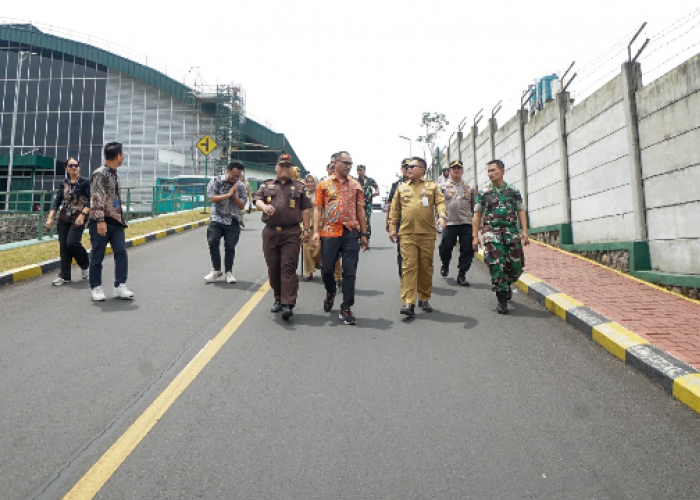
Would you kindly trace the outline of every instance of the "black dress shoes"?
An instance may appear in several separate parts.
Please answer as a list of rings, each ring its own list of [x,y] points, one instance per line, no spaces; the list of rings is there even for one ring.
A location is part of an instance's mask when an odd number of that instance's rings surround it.
[[[419,300],[418,302],[418,306],[425,312],[432,312],[433,310],[432,306],[430,305],[429,301],[423,301]]]
[[[400,313],[408,316],[411,317],[415,315],[414,304],[406,304],[401,308]]]
[[[440,271],[441,276],[443,277],[447,277],[449,271],[448,266],[444,265],[442,265]]]
[[[457,284],[461,286],[470,286],[470,284],[466,279],[465,275],[464,274],[460,274],[457,278]]]
[[[280,301],[278,300],[276,300],[273,305],[271,309],[271,312],[274,313],[280,312],[282,310],[282,306]]]
[[[293,307],[295,306],[287,305],[283,305],[282,307],[281,305],[282,315],[283,320],[287,320],[293,316]]]

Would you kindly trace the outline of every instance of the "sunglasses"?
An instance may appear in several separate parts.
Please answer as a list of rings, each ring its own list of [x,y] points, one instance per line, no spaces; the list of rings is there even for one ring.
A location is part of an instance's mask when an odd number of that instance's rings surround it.
[[[68,164],[67,167],[70,168],[79,168],[79,164]]]
[[[354,163],[350,161],[338,160],[337,161],[346,165],[347,166],[352,166],[353,164]]]

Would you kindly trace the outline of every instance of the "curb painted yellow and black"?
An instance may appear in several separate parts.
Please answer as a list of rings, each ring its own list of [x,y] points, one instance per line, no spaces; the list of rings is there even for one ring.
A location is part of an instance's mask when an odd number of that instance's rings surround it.
[[[602,315],[529,273],[523,273],[516,284],[521,291],[543,305],[561,319],[581,331],[590,339],[598,343],[619,359],[662,386],[664,390],[700,414],[700,372],[636,334]],[[483,254],[477,252],[477,258],[484,263]]]
[[[0,273],[0,286],[17,282],[45,274],[60,268],[60,258],[58,258],[30,265]],[[206,219],[150,233],[132,238],[126,241],[126,247],[129,248],[137,246],[168,236],[179,233],[208,224],[210,219]],[[112,253],[112,249],[108,246],[105,253]]]

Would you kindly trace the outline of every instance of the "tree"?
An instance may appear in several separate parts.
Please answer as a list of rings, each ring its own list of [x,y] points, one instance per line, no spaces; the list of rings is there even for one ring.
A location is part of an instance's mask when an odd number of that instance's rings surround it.
[[[425,135],[418,137],[416,141],[425,143],[428,145],[431,155],[431,165],[435,155],[436,144],[440,134],[449,124],[445,114],[424,112],[422,116],[422,121],[421,125],[425,130]]]

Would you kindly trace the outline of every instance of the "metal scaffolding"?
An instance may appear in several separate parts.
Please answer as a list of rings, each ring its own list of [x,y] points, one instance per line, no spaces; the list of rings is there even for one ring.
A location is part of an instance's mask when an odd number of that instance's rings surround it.
[[[245,91],[240,84],[221,84],[216,86],[215,136],[214,140],[218,143],[219,156],[216,160],[216,170],[219,174],[223,174],[233,151],[242,149],[243,141],[242,128],[246,120],[245,107]]]

